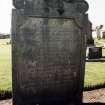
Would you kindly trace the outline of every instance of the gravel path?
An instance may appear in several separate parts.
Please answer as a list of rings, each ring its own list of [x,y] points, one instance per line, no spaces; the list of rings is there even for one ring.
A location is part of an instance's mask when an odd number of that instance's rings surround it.
[[[12,105],[12,100],[3,100],[5,101],[0,101],[0,105]]]
[[[84,91],[83,98],[84,96],[83,101],[83,102],[87,103],[91,102],[90,103],[98,102],[101,103],[105,103],[105,88],[101,89],[91,91],[85,92]]]
[[[83,93],[83,103],[92,103],[96,102],[105,103],[105,88],[96,90],[90,91],[88,91]],[[12,105],[12,100],[3,100],[5,101],[0,101],[0,105]]]

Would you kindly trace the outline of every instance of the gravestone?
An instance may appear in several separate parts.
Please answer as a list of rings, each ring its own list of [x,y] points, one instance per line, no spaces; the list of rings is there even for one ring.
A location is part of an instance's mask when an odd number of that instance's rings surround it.
[[[97,59],[102,58],[102,47],[89,47],[88,50],[88,59]]]
[[[82,96],[84,80],[85,55],[86,44],[85,39],[86,36],[85,27],[88,21],[88,15],[85,13],[88,9],[88,4],[83,0],[51,0],[53,1],[47,0],[14,0],[13,3],[16,9],[13,9],[12,14],[12,47],[13,81],[13,105],[65,105],[69,105],[77,103],[82,103]]]
[[[102,33],[102,38],[105,39],[105,32]]]
[[[91,21],[88,21],[87,28],[87,46],[94,45],[94,40],[92,36],[92,25]]]

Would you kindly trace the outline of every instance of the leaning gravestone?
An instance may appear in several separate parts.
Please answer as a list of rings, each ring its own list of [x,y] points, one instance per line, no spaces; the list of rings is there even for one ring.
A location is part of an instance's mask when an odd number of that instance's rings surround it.
[[[82,102],[82,96],[84,77],[85,55],[85,49],[86,45],[85,42],[86,32],[85,34],[86,29],[85,27],[88,21],[88,17],[86,13],[88,8],[88,4],[83,0],[14,0],[13,3],[16,9],[13,9],[12,26],[12,38],[13,70],[13,105],[65,105],[69,105]]]

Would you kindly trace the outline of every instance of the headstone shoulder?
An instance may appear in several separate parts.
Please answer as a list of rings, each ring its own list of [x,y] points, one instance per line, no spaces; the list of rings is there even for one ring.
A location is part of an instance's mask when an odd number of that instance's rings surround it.
[[[76,11],[82,13],[86,12],[88,10],[88,6],[89,7],[87,2],[83,0],[51,0],[53,1],[49,0],[13,0],[13,4],[15,8],[20,9],[31,9],[32,10],[38,8],[36,7],[41,8],[48,8],[49,9],[50,8],[58,10],[58,13],[60,10],[60,12],[64,10],[64,4],[66,3],[75,5],[74,8],[76,8]],[[69,11],[71,10],[66,10]]]

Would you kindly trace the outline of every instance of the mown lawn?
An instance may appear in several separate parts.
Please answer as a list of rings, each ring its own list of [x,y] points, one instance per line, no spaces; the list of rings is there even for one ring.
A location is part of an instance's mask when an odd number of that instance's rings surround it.
[[[11,90],[11,46],[9,43],[7,46],[7,43],[11,40],[9,39],[4,39],[0,40],[0,90]]]
[[[105,83],[105,62],[89,62],[87,63],[86,64],[85,78],[85,87],[88,86],[92,86],[101,84]]]
[[[9,45],[5,44],[10,41],[10,39],[6,39],[4,40],[0,40],[0,90],[11,91],[12,89],[12,85],[11,87],[12,82],[11,69],[11,47],[10,43]],[[86,67],[85,80],[85,87],[87,86],[91,86],[105,83],[105,61],[104,63],[98,62],[94,62],[94,63],[92,62],[88,62],[90,63],[86,63]],[[105,50],[103,50],[103,51],[105,55]]]

